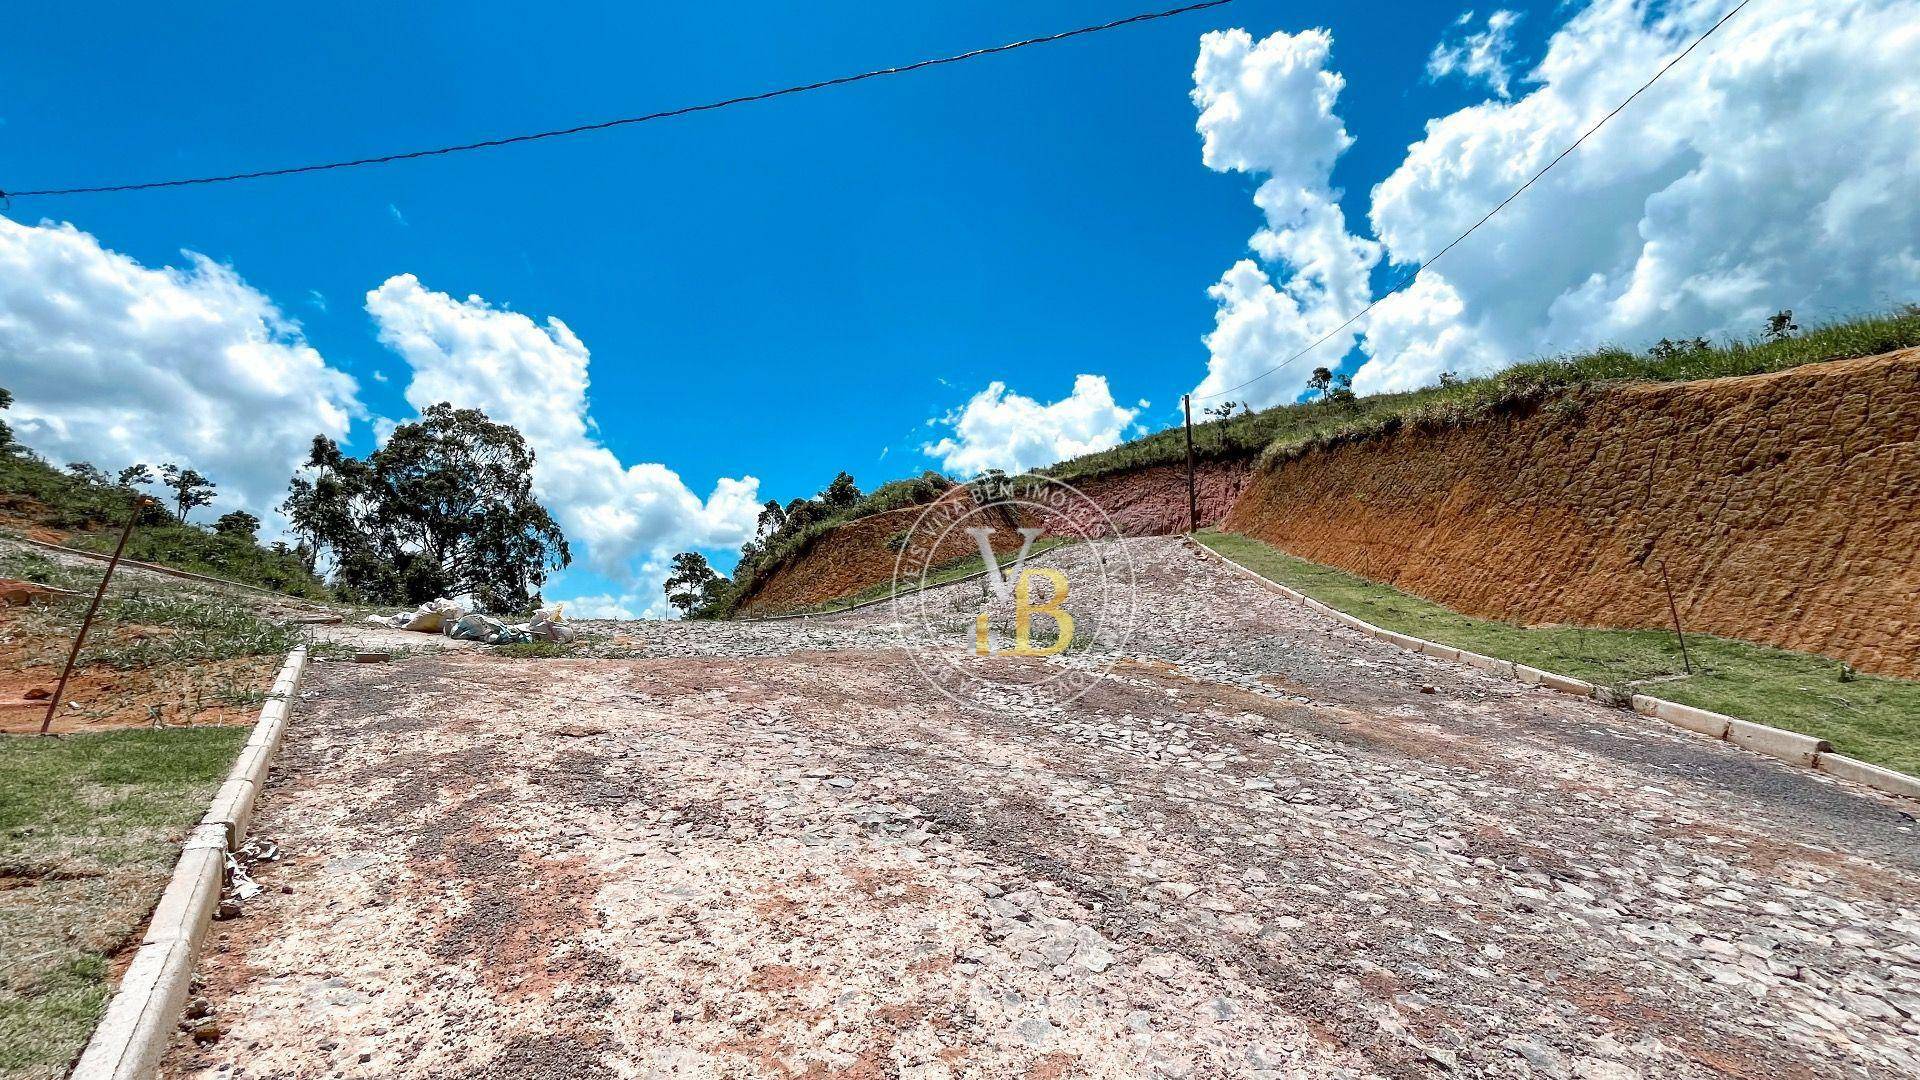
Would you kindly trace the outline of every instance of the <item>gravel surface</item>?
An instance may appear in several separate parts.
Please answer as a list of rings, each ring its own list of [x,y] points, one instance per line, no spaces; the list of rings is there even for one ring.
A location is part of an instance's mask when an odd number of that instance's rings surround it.
[[[1008,681],[1071,666],[1107,674],[1069,703],[1010,684],[992,709],[961,709],[923,677],[887,606],[802,623],[618,625],[623,659],[510,660],[480,651],[425,652],[384,664],[315,667],[254,829],[281,844],[282,859],[254,867],[265,891],[220,924],[202,965],[206,1042],[180,1037],[165,1075],[278,1077],[1029,1076],[1912,1076],[1920,1073],[1920,880],[1913,807],[1626,713],[1396,650],[1294,606],[1172,539],[1127,541],[1140,609],[1124,653],[1076,650],[1053,660],[972,659]]]

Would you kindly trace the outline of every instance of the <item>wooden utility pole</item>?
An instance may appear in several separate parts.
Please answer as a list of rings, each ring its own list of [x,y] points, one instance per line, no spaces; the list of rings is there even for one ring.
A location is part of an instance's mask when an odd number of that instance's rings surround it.
[[[1664,589],[1675,631],[1682,654],[1686,674],[1692,676],[1692,671],[1690,659],[1665,562],[1661,559],[1660,568]]]
[[[1185,429],[1187,480],[1189,499],[1189,535],[1197,531],[1197,497],[1194,465],[1193,442],[1190,395],[1183,395],[1183,408],[1185,415]]]
[[[79,629],[54,692],[50,699],[39,733],[44,736],[48,734],[81,648],[135,525],[150,500],[144,496],[138,496],[106,569]]]

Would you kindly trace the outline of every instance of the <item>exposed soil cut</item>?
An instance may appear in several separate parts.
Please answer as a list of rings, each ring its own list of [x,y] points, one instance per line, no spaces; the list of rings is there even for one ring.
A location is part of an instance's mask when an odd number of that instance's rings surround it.
[[[760,579],[754,594],[742,607],[746,613],[756,615],[774,614],[818,605],[889,581],[893,578],[907,533],[927,510],[925,505],[900,508],[848,522],[819,537],[806,551]],[[1004,556],[1017,551],[1022,541],[1016,530],[1018,523],[1014,514],[991,508],[982,512],[977,524],[997,526],[992,541],[996,553]],[[933,550],[934,567],[980,556],[973,536],[955,529]],[[941,499],[965,498],[965,489],[955,488]]]
[[[926,508],[915,506],[848,522],[819,537],[804,554],[762,578],[743,610],[756,615],[774,614],[824,603],[891,581],[901,538]],[[1185,465],[1158,465],[1072,483],[1106,514],[1121,536],[1171,535],[1188,530],[1188,493]],[[1195,487],[1199,524],[1203,527],[1219,523],[1232,506],[1252,473],[1249,460],[1205,461],[1196,466]],[[939,549],[942,559],[955,561],[979,555],[972,538],[958,533]],[[1017,550],[1021,540],[1010,528],[1018,523],[1009,515],[1001,515],[1005,527],[994,535],[995,550],[1004,556]],[[965,489],[956,489],[945,497],[961,497]]]
[[[1468,614],[1516,621],[1630,628],[1666,626],[1669,617],[1659,571],[1665,563],[1687,628],[1836,657],[1869,672],[1920,677],[1920,349],[1748,377],[1597,390],[1571,405],[1435,432],[1411,430],[1309,453],[1256,475],[1224,524],[1294,554],[1395,586]]]

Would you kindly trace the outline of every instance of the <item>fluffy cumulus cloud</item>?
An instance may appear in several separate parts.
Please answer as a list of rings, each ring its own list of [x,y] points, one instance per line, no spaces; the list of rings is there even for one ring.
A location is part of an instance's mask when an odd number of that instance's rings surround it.
[[[1510,362],[1610,342],[1642,347],[1663,336],[1751,334],[1773,310],[1792,307],[1802,316],[1842,315],[1920,298],[1920,205],[1907,194],[1920,171],[1919,21],[1909,0],[1757,0],[1526,194],[1366,320],[1357,390],[1399,390],[1429,383],[1442,371],[1482,372]],[[1556,31],[1518,98],[1484,102],[1436,119],[1371,195],[1372,234],[1395,264],[1421,264],[1518,186],[1726,12],[1725,0],[1593,0]],[[1256,45],[1204,37],[1195,84],[1202,130],[1222,118],[1254,143],[1226,161],[1301,164],[1296,130],[1324,156],[1335,75],[1320,70],[1312,80],[1263,75],[1227,109],[1214,106],[1222,58],[1244,83],[1254,58],[1271,49],[1298,56],[1308,35],[1276,35]],[[1217,383],[1224,339],[1257,352],[1284,348],[1296,335],[1298,282],[1305,270],[1284,252],[1290,277],[1274,286],[1257,266],[1235,265],[1214,291],[1222,307],[1206,389]],[[1317,70],[1326,50],[1305,47]],[[1222,161],[1209,134],[1207,163]],[[1305,296],[1323,288],[1322,278],[1311,278]]]
[[[1261,406],[1294,398],[1304,386],[1313,364],[1296,364],[1241,390],[1234,390],[1334,329],[1367,301],[1368,275],[1380,257],[1378,244],[1351,234],[1330,178],[1335,161],[1353,142],[1335,111],[1345,80],[1327,67],[1333,39],[1323,30],[1273,35],[1256,43],[1244,30],[1230,30],[1203,35],[1194,76],[1204,163],[1211,169],[1264,175],[1254,199],[1266,222],[1249,243],[1257,258],[1238,261],[1209,291],[1217,304],[1215,329],[1204,339],[1210,353],[1208,373],[1195,396],[1229,395]],[[1344,332],[1321,348],[1336,358],[1353,344],[1352,332]]]
[[[68,224],[24,225],[0,216],[0,380],[17,398],[8,420],[22,442],[59,464],[81,459],[110,470],[134,463],[180,462],[209,476],[221,490],[212,512],[243,506],[269,519],[316,433],[343,439],[360,410],[353,378],[328,366],[295,324],[230,268],[191,252],[183,253],[184,266],[154,269],[103,247],[94,237]]]
[[[535,491],[594,570],[636,588],[625,598],[591,598],[600,609],[660,613],[665,606],[659,598],[668,555],[680,549],[731,549],[752,536],[759,508],[756,478],[722,479],[704,500],[666,466],[652,463],[625,465],[599,441],[587,405],[589,350],[557,317],[542,323],[471,296],[464,300],[426,288],[412,275],[398,275],[370,292],[365,303],[383,341],[412,367],[405,398],[416,410],[444,401],[477,409],[520,430],[536,452]]]
[[[1070,395],[1047,405],[1011,391],[997,380],[935,423],[951,428],[953,434],[923,447],[923,451],[941,462],[948,471],[970,476],[991,468],[1013,473],[1116,446],[1139,410],[1116,405],[1104,376],[1077,375]]]
[[[1490,15],[1479,32],[1470,32],[1474,21],[1474,11],[1465,12],[1455,23],[1449,36],[1435,47],[1428,60],[1427,71],[1429,77],[1435,79],[1457,74],[1471,81],[1483,81],[1502,99],[1510,96],[1511,73],[1507,58],[1513,47],[1512,30],[1521,15],[1509,10],[1497,10]]]

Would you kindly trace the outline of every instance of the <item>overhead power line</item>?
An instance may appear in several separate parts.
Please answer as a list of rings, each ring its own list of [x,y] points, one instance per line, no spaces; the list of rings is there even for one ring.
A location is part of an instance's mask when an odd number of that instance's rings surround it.
[[[1206,0],[1167,10],[1140,14],[1098,24],[942,57],[705,103],[570,127],[434,148],[400,152],[372,157],[201,177],[84,187],[54,188],[14,192],[0,191],[0,199],[126,192],[224,183],[344,169],[455,154],[588,133],[700,113],[948,65],[1223,6],[1234,0]]]
[[[1644,83],[1466,230],[1451,240],[1431,257],[1405,274],[1384,292],[1330,332],[1271,368],[1233,387],[1210,394],[1196,396],[1193,400],[1208,400],[1236,392],[1287,367],[1336,337],[1387,299],[1413,282],[1420,273],[1438,261],[1530,188],[1548,172],[1577,149],[1748,5],[1752,0],[1741,1],[1679,53],[1667,61]]]

